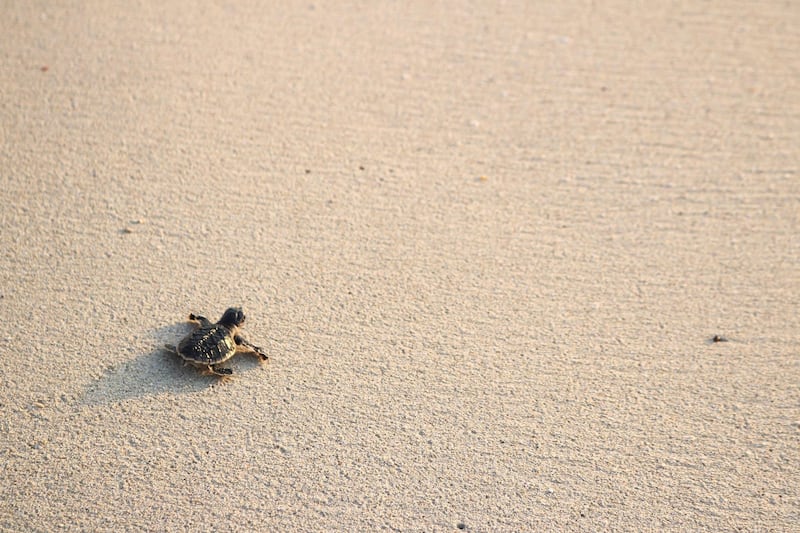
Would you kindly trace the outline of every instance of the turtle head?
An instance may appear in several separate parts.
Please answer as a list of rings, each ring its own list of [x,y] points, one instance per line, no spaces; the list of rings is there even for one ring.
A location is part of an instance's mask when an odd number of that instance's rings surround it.
[[[233,327],[237,327],[241,325],[245,320],[245,316],[243,312],[241,307],[231,307],[226,310],[222,317],[219,321],[220,324],[227,326]]]

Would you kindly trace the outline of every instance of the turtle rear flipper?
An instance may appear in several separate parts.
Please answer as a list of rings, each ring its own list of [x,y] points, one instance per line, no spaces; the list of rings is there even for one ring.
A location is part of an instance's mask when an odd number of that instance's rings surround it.
[[[222,376],[230,376],[233,374],[232,369],[220,367],[219,365],[208,365],[208,369],[213,375]]]

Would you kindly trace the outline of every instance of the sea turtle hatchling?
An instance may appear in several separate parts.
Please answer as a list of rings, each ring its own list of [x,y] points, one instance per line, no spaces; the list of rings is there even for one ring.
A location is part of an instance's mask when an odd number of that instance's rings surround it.
[[[186,362],[199,367],[204,367],[211,373],[218,376],[229,376],[233,373],[231,369],[219,366],[239,352],[255,353],[264,361],[268,359],[267,354],[260,348],[247,341],[240,335],[239,330],[245,319],[245,315],[240,307],[232,307],[227,309],[219,321],[215,323],[210,322],[206,317],[189,314],[189,321],[196,323],[198,327],[181,341],[177,347],[170,345],[164,345],[168,350],[176,353]]]

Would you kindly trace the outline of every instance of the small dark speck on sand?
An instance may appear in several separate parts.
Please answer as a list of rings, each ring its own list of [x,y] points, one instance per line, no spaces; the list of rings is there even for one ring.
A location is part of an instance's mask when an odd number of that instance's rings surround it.
[[[712,342],[717,343],[722,342],[726,342],[729,340],[723,336],[716,334],[711,338]]]
[[[466,524],[462,523],[458,523],[456,527],[460,530],[465,530],[466,528]]]

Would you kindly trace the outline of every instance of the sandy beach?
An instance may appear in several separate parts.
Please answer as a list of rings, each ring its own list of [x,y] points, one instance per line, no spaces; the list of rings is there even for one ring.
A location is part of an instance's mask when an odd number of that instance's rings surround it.
[[[140,2],[3,2],[0,28],[0,376],[0,531],[798,531],[800,515],[800,7],[791,2],[421,2]],[[242,306],[248,318],[242,332],[270,354],[268,363],[242,354],[225,363],[235,378],[222,384],[164,350],[190,332],[189,312],[217,320],[229,306]]]

